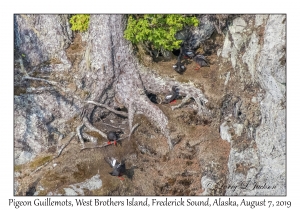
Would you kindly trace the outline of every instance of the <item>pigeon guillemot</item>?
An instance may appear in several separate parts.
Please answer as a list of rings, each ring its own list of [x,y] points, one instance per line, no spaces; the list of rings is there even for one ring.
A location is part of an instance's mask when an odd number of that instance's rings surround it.
[[[170,103],[175,102],[177,97],[179,94],[179,88],[177,86],[173,86],[172,89],[172,91],[166,95],[165,100],[164,102],[166,103]]]
[[[185,67],[180,61],[180,60],[175,64],[174,63],[173,68],[177,73],[181,74],[185,71]]]
[[[125,161],[123,160],[119,163],[115,158],[111,157],[106,157],[104,158],[109,165],[113,168],[113,171],[108,174],[111,174],[113,176],[118,176],[120,178],[125,172],[126,171],[125,166]]]
[[[194,50],[188,49],[187,49],[183,47],[182,51],[183,53],[184,58],[188,58],[192,59],[195,55],[195,54]]]
[[[112,131],[109,131],[107,135],[108,142],[106,143],[110,145],[112,140],[113,142],[114,140],[114,145],[116,146],[117,135],[116,132]]]
[[[200,54],[198,54],[194,56],[193,59],[197,64],[197,65],[199,67],[195,68],[195,70],[199,70],[202,66],[209,66],[208,62],[204,56]]]

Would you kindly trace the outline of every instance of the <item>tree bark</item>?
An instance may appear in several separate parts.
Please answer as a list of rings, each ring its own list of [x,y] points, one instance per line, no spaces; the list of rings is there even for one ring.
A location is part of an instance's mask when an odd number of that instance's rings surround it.
[[[92,124],[94,112],[97,104],[102,104],[101,110],[104,107],[116,108],[117,107],[126,107],[128,111],[129,132],[133,126],[133,119],[136,114],[143,114],[153,123],[160,128],[168,143],[170,149],[174,148],[168,127],[168,118],[157,106],[150,101],[146,94],[150,92],[156,94],[163,95],[170,91],[173,85],[177,85],[180,90],[180,95],[184,97],[183,103],[172,108],[180,108],[188,99],[193,98],[198,108],[198,114],[207,114],[209,113],[205,107],[206,99],[201,90],[197,89],[192,83],[180,83],[170,78],[162,78],[153,71],[141,65],[138,61],[133,51],[132,44],[123,38],[123,33],[125,29],[127,20],[125,15],[91,15],[89,29],[86,33],[86,46],[84,55],[81,58],[78,75],[74,75],[75,79],[77,77],[81,78],[81,87],[89,92],[89,96],[81,100],[77,98],[77,105],[84,109],[82,119],[87,128]],[[30,22],[37,23],[39,19],[58,20],[63,18],[58,15],[43,16],[35,15],[37,16],[26,17]],[[32,67],[50,58],[40,52],[40,60],[34,59],[29,61]],[[63,38],[60,30],[56,35],[56,40],[60,40],[62,46],[69,44],[61,40],[69,41]],[[58,57],[60,60],[65,59],[65,54],[61,49],[58,54],[53,53],[51,57]],[[20,52],[26,52],[26,41],[19,44]],[[38,35],[35,41],[41,46],[45,46],[42,42],[41,35]],[[30,27],[34,28],[35,34],[41,34],[36,28],[43,27],[38,25],[33,26],[28,24]],[[65,64],[63,71],[69,71],[68,61],[61,62]],[[54,20],[50,26],[55,30],[59,30]],[[21,14],[18,18],[20,22],[24,19]],[[49,81],[49,85],[57,83]],[[28,52],[29,58],[32,53]],[[89,104],[84,102],[89,100]],[[65,27],[70,27],[66,24]],[[64,29],[69,31],[70,29]],[[82,143],[82,137],[80,137]],[[41,79],[36,79],[42,81]]]

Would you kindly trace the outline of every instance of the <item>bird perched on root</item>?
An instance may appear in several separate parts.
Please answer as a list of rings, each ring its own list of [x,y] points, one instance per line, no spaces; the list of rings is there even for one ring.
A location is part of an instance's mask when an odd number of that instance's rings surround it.
[[[124,159],[119,162],[114,158],[112,157],[106,157],[104,158],[107,163],[112,167],[113,171],[108,174],[111,174],[113,176],[118,176],[119,179],[123,180],[125,179],[121,177],[125,172],[126,170],[125,165],[125,161]]]
[[[176,98],[177,98],[179,94],[179,90],[178,86],[172,86],[172,88],[171,92],[166,95],[164,103],[169,104],[167,103],[172,103],[176,102]]]
[[[108,142],[107,143],[108,145],[112,144],[111,141],[113,141],[113,143],[116,147],[117,142],[116,141],[118,137],[117,138],[117,133],[113,131],[109,131],[107,135]]]

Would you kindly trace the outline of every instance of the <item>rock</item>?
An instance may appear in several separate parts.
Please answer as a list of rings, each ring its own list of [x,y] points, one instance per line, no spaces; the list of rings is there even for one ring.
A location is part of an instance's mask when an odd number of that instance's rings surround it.
[[[65,192],[65,195],[68,196],[74,196],[79,195],[71,188],[63,188]]]
[[[243,124],[239,124],[235,123],[234,125],[233,123],[233,126],[235,133],[237,136],[241,136],[241,135],[243,131]]]
[[[231,135],[229,131],[230,127],[228,126],[226,121],[222,123],[220,127],[220,135],[223,140],[227,140],[229,143],[231,140]]]
[[[206,196],[210,195],[211,191],[215,188],[216,184],[216,182],[214,180],[207,176],[203,176],[201,179],[201,184],[203,189],[204,187],[204,193],[203,191],[202,195],[208,195]]]
[[[84,189],[91,191],[94,190],[101,188],[102,184],[102,179],[101,181],[100,176],[101,175],[97,174],[91,178],[86,180],[86,181],[79,183],[75,183],[77,184],[70,185],[70,188],[64,188],[66,194],[64,195],[84,195]]]
[[[226,77],[224,84],[225,85],[227,85],[230,78],[230,72],[227,72]]]
[[[241,136],[244,129],[249,133],[247,143],[248,146],[239,150],[232,148],[230,152],[230,156],[228,164],[229,172],[228,184],[243,183],[249,182],[272,187],[276,186],[271,189],[255,189],[251,190],[241,188],[234,190],[228,188],[225,195],[286,195],[285,165],[286,157],[285,153],[286,143],[286,108],[280,105],[285,103],[286,99],[286,69],[285,62],[286,34],[286,15],[258,15],[246,17],[249,19],[237,18],[235,19],[226,36],[221,55],[226,60],[230,60],[233,67],[239,75],[241,80],[250,84],[258,83],[265,93],[258,93],[257,96],[252,96],[251,102],[260,105],[259,109],[258,124],[255,120],[255,127],[251,126],[247,120],[243,124],[237,123],[232,125],[236,134]],[[229,133],[230,125],[225,122],[220,126],[221,137],[226,140],[230,139]],[[243,55],[239,56],[244,45],[245,51]],[[252,118],[248,116],[250,122]],[[251,81],[247,80],[250,76]]]
[[[243,32],[243,31],[247,25],[244,19],[240,17],[236,18],[233,21],[233,23],[229,30],[232,32],[230,33],[239,33]]]

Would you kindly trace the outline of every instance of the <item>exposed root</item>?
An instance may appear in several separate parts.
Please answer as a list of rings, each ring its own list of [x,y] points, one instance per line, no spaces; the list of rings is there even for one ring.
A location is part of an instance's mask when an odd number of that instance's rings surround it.
[[[109,110],[110,111],[115,113],[116,114],[126,117],[128,117],[128,114],[126,112],[118,111],[114,109],[113,109],[108,106],[104,104],[102,104],[92,101],[85,101],[85,103],[88,103],[93,104],[97,106],[103,107]]]
[[[101,145],[92,147],[85,147],[80,150],[80,152],[84,150],[90,149],[103,148],[107,146],[111,145],[113,144],[109,144],[106,142]],[[122,138],[117,139],[116,142],[123,140],[127,138],[129,139],[131,134],[132,134],[139,125],[138,123],[134,125],[129,135]]]
[[[52,160],[53,160],[59,157],[64,149],[67,147],[73,138],[75,134],[73,131],[70,136],[70,138],[68,142],[64,145],[62,146],[58,153]]]
[[[124,129],[126,128],[122,128],[111,125],[103,122],[100,122],[103,124],[117,129]]]
[[[64,135],[61,134],[59,137],[57,145],[57,148],[58,150],[61,145],[61,140],[63,139]]]
[[[45,82],[49,84],[54,86],[59,89],[66,94],[70,94],[68,95],[71,96],[71,97],[80,101],[81,101],[83,100],[79,97],[75,95],[74,94],[69,88],[62,87],[58,82],[53,81],[40,78],[33,77],[29,76],[25,76],[24,78],[23,76],[23,79],[32,80],[38,81]]]
[[[90,149],[103,148],[107,146],[108,146],[113,144],[109,144],[106,142],[101,145],[92,147],[85,147],[80,150],[80,152],[84,150]],[[130,136],[126,136],[126,137],[118,139],[115,141],[117,142],[129,137]]]
[[[89,130],[94,131],[98,133],[103,137],[106,139],[107,139],[107,135],[103,132],[96,128],[91,124],[87,118],[88,117],[84,117],[83,120],[84,125],[89,129]]]
[[[18,61],[19,61],[21,68],[22,73],[23,73],[26,77],[29,76],[27,72],[24,67],[22,57],[20,57]]]
[[[83,123],[76,128],[76,133],[80,141],[80,142],[84,148],[84,141],[82,137],[81,130],[81,129],[84,124]]]
[[[139,125],[138,123],[133,126],[133,127],[130,131],[128,138],[129,141],[131,136],[131,135],[134,131]]]
[[[176,105],[171,107],[172,110],[179,108],[181,108],[184,104],[188,102],[191,97],[188,95],[186,96],[185,96],[180,104]]]
[[[97,143],[97,138],[92,136],[85,133],[82,133],[83,138],[89,140],[90,142]]]
[[[163,78],[157,74],[158,73],[154,71],[141,66],[140,67],[141,71],[140,72],[141,77],[143,81],[143,85],[144,85],[148,92],[155,94],[168,94],[172,87],[173,86],[177,86],[179,89],[179,96],[183,96],[184,98],[180,104],[173,107],[172,108],[173,110],[181,107],[186,103],[187,103],[190,98],[194,99],[198,107],[198,114],[201,115],[205,115],[209,113],[209,112],[205,106],[205,105],[208,101],[200,89],[197,88],[192,82],[186,83],[181,83],[171,78],[167,77]]]

